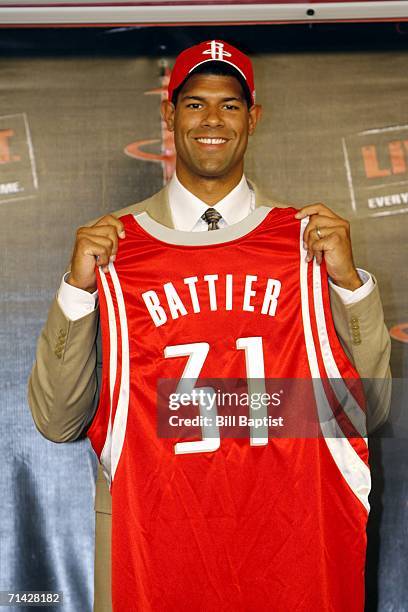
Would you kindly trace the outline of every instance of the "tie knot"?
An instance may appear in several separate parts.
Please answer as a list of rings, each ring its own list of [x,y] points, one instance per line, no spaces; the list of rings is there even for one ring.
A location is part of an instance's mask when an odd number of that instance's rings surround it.
[[[218,224],[218,223],[222,216],[221,215],[216,209],[209,207],[202,216],[201,218],[208,224],[208,230],[214,230],[219,229]]]

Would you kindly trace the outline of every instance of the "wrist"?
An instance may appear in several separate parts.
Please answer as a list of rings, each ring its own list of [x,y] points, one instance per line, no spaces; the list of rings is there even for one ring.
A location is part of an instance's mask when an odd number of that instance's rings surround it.
[[[96,283],[92,284],[81,282],[76,280],[74,276],[71,273],[66,277],[65,282],[70,285],[77,288],[90,293],[94,293],[96,291],[97,287]]]
[[[364,284],[355,268],[350,274],[344,277],[338,278],[331,277],[332,282],[338,286],[345,289],[352,291],[356,290]]]

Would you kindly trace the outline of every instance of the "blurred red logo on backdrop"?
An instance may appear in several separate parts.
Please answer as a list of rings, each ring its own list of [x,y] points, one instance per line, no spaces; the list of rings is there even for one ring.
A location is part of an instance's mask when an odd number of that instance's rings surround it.
[[[0,116],[0,203],[29,198],[34,197],[35,193],[38,188],[38,184],[33,147],[27,118],[24,113],[10,115]]]
[[[408,343],[408,322],[398,324],[392,327],[389,332],[391,337],[396,340],[404,343]]]
[[[343,138],[343,149],[352,208],[360,216],[384,216],[408,212],[408,125],[371,129]]]
[[[163,120],[161,118],[161,139],[145,139],[134,142],[127,145],[124,150],[125,154],[136,159],[146,161],[158,163],[162,164],[163,176],[163,184],[166,184],[172,176],[175,170],[176,153],[175,150],[173,133],[168,131]],[[145,92],[145,95],[159,95],[161,100],[167,99],[167,90],[170,74],[170,70],[166,64],[162,68],[163,75],[160,78],[160,87]],[[162,145],[159,153],[145,149],[158,144]]]
[[[11,144],[11,140],[15,135],[14,130],[10,129],[4,129],[0,131],[0,164],[12,163],[21,160],[21,155],[13,155],[11,151],[12,146]]]

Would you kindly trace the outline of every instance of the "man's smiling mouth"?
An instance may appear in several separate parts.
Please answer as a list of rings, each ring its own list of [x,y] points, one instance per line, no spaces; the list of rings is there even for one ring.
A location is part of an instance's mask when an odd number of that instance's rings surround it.
[[[202,144],[214,145],[223,144],[227,142],[227,139],[221,138],[208,138],[200,137],[195,139]]]

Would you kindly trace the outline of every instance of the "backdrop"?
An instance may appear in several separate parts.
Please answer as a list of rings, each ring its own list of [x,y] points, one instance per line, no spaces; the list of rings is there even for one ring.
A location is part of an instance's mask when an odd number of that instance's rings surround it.
[[[26,385],[35,352],[36,340],[70,255],[76,228],[88,220],[144,198],[159,189],[172,172],[174,157],[171,138],[160,123],[159,106],[170,58],[128,57],[26,57],[0,59],[0,203],[1,329],[1,420],[0,589],[63,590],[63,612],[91,611],[93,598],[94,494],[95,459],[87,441],[57,445],[42,438],[32,422],[26,399]],[[407,426],[404,422],[404,378],[407,372],[408,334],[406,245],[408,210],[408,56],[404,51],[271,54],[254,56],[258,100],[264,104],[263,122],[250,144],[245,173],[278,198],[298,206],[320,200],[351,221],[355,263],[376,275],[381,290],[387,323],[393,338],[392,368],[399,394],[393,405],[393,425],[385,428],[371,442],[374,485],[369,532],[367,611],[398,612],[408,611],[408,478]]]

